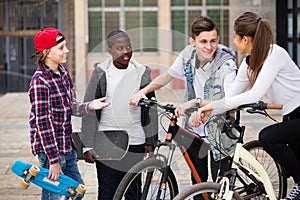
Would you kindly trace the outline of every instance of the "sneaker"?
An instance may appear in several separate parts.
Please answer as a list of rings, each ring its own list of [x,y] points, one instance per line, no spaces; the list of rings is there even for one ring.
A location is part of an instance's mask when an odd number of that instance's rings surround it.
[[[291,192],[288,196],[281,200],[300,200],[300,184],[296,183],[291,191]]]

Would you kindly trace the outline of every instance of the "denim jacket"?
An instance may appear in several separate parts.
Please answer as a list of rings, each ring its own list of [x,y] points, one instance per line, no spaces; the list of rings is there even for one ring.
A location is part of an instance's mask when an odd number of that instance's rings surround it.
[[[235,54],[232,50],[227,47],[223,45],[219,44],[214,61],[211,67],[213,72],[211,76],[206,80],[204,88],[204,99],[211,100],[217,100],[225,97],[225,92],[224,83],[226,75],[233,70],[238,70],[234,62],[231,61],[235,59]],[[209,140],[211,148],[214,158],[216,161],[224,158],[229,154],[233,152],[236,142],[235,140],[232,140],[225,135],[227,134],[221,133],[222,126],[221,128],[219,124],[222,122],[218,122],[216,123],[210,123],[206,125],[205,129],[207,134],[207,139]],[[183,54],[184,58],[191,59],[192,68],[196,66],[197,57],[195,53],[192,58],[188,58],[194,53],[191,53],[196,50],[193,48],[188,49],[188,51]],[[195,97],[195,92],[193,90],[191,95]],[[189,61],[186,59],[185,65]],[[187,93],[185,97],[189,96]],[[223,148],[218,148],[221,146]],[[195,72],[195,70],[192,71]]]

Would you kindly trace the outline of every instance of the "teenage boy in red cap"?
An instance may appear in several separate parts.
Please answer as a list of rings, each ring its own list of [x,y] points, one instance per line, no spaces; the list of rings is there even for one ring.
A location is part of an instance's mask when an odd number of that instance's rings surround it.
[[[38,67],[34,74],[30,83],[29,92],[31,107],[30,117],[29,121],[30,127],[30,131],[31,147],[33,155],[37,155],[41,166],[49,169],[48,179],[55,181],[58,179],[60,174],[64,174],[82,183],[83,183],[76,161],[77,156],[71,136],[72,132],[71,115],[81,116],[88,113],[92,110],[97,110],[109,106],[110,103],[105,103],[106,97],[97,99],[86,103],[78,103],[76,99],[74,87],[67,69],[63,64],[67,62],[67,55],[69,51],[66,45],[65,35],[58,30],[53,28],[45,28],[38,32],[34,39],[34,45],[36,52]],[[47,199],[55,200],[60,198],[60,196],[43,189],[42,192],[42,200]]]

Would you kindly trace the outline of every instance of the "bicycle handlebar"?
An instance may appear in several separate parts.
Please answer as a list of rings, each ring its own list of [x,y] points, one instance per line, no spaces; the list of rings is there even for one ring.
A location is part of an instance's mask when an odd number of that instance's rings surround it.
[[[224,122],[224,126],[223,130],[229,138],[233,139],[237,139],[240,137],[235,136],[232,132],[232,128],[233,128],[237,129],[240,133],[243,132],[244,128],[239,125],[240,116],[240,111],[244,108],[248,108],[246,111],[251,114],[256,113],[266,115],[265,113],[261,112],[262,110],[269,109],[282,109],[282,105],[280,104],[269,104],[262,101],[257,101],[259,102],[248,104],[244,104],[238,107],[236,112],[236,116],[235,120],[231,121],[227,119],[222,115],[224,114],[217,115],[211,118],[212,121],[217,120],[215,119],[221,118]],[[140,100],[139,105],[139,106],[148,107],[155,105],[156,105],[161,108],[168,112],[170,112],[174,114],[174,112],[176,108],[177,107],[172,104],[163,104],[158,102],[155,98],[145,100],[145,99]]]
[[[240,110],[242,110],[244,108],[249,108],[245,111],[251,114],[256,113],[256,114],[260,114],[271,117],[269,115],[263,112],[262,111],[266,109],[282,109],[282,105],[280,104],[269,104],[262,101],[257,101],[259,102],[249,104],[245,104],[238,107],[236,114],[236,118],[232,121],[225,118],[223,115],[215,116],[215,118],[212,118],[212,122],[213,121],[217,119],[220,118],[224,121],[223,133],[224,131],[228,137],[232,139],[240,139],[243,137],[243,133],[245,128],[244,126],[240,126]],[[240,137],[235,136],[232,132],[232,129],[235,128],[239,133],[240,131],[241,135]]]
[[[245,104],[238,107],[238,109],[249,108],[251,108],[257,110],[273,109],[280,109],[278,110],[282,109],[282,105],[280,104],[269,104],[262,101],[257,101],[259,102],[249,104]]]
[[[163,104],[158,102],[155,98],[152,98],[150,99],[145,100],[145,99],[140,100],[139,104],[137,105],[144,107],[149,107],[153,105],[156,105],[161,108],[169,112],[174,113],[174,112],[176,108],[177,107],[172,104]]]
[[[282,104],[268,104],[267,107],[267,109],[277,109],[281,110],[283,106]]]
[[[244,104],[238,107],[238,110],[240,110],[244,108],[251,108],[255,110],[275,109],[282,109],[282,105],[280,104],[269,104],[262,101],[257,101],[259,102],[248,104]],[[139,104],[137,105],[145,107],[149,107],[153,105],[156,105],[166,110],[167,111],[174,112],[176,108],[177,107],[172,104],[163,104],[158,102],[155,98],[150,98],[152,99],[144,99],[140,100]]]

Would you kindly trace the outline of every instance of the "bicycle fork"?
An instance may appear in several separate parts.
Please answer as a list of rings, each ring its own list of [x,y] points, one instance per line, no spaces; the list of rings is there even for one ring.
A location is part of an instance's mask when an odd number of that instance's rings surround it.
[[[174,153],[176,146],[176,145],[169,142],[166,142],[169,149],[167,156],[166,156],[164,161],[164,165],[162,169],[163,170],[161,179],[158,192],[157,195],[157,200],[161,200],[165,198],[167,186],[167,179],[169,172],[171,163]],[[163,144],[165,144],[164,142]]]

